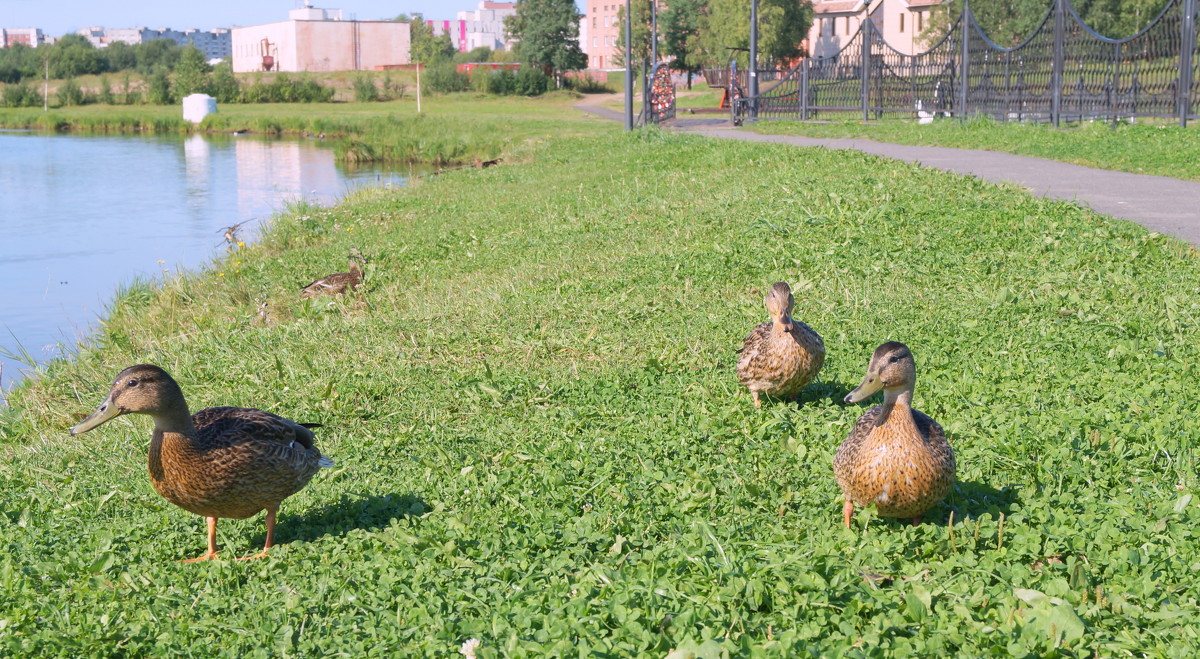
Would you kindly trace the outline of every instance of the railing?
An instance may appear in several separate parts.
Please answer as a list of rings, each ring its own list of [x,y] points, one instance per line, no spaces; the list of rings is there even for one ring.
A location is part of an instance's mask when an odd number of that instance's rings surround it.
[[[757,97],[735,99],[732,110],[734,121],[765,119],[806,119],[854,116],[866,120],[888,116],[950,116],[987,115],[1000,120],[1037,121],[1058,124],[1062,121],[1148,117],[1177,118],[1182,126],[1200,112],[1200,51],[1196,36],[1197,0],[1171,0],[1149,26],[1127,39],[1109,39],[1098,34],[1084,23],[1069,0],[1055,0],[1043,20],[1027,39],[1013,48],[1003,48],[991,41],[975,19],[968,2],[947,34],[927,51],[909,56],[885,42],[872,20],[863,20],[859,32],[841,51],[828,57],[808,58]]]

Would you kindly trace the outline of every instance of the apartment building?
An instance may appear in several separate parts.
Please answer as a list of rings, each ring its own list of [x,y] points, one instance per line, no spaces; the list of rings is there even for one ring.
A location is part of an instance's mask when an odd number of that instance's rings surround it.
[[[513,42],[505,35],[504,22],[506,17],[514,15],[516,10],[516,2],[496,2],[485,0],[480,2],[474,11],[458,11],[455,20],[431,20],[427,21],[435,36],[449,34],[458,51],[466,52],[482,46],[497,50],[512,50]]]
[[[120,42],[135,45],[158,39],[168,39],[183,47],[191,43],[204,53],[207,59],[218,59],[228,57],[232,54],[231,30],[227,28],[220,28],[208,31],[190,29],[181,31],[168,28],[153,29],[142,27],[108,29],[101,26],[93,26],[76,31],[79,35],[83,36],[97,48],[103,48],[111,43]]]
[[[5,47],[20,44],[31,47],[37,47],[46,42],[46,38],[40,29],[36,28],[0,28],[0,47]]]
[[[588,69],[603,70],[620,68],[617,63],[617,54],[624,48],[620,41],[621,31],[618,14],[625,4],[623,0],[586,0],[580,28],[581,49],[588,57]],[[666,3],[658,3],[660,10]]]

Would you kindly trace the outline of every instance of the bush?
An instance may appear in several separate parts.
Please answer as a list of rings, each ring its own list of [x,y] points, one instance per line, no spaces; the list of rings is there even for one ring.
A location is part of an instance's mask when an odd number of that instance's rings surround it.
[[[116,100],[115,96],[112,90],[111,84],[107,76],[102,75],[99,80],[100,84],[100,88],[97,99],[101,104],[111,105],[115,104]]]
[[[376,87],[372,78],[364,74],[355,77],[353,85],[355,100],[358,102],[375,102],[380,100],[380,94]]]
[[[531,66],[523,66],[517,72],[514,78],[514,85],[512,93],[524,96],[537,96],[546,92],[549,87],[549,78],[541,69]]]
[[[211,94],[221,103],[234,103],[240,101],[241,88],[237,78],[233,75],[231,63],[226,62],[216,66],[211,75],[210,84]]]
[[[59,87],[56,92],[56,97],[57,101],[60,106],[68,106],[83,105],[87,99],[82,89],[74,78],[68,78]]]
[[[41,94],[31,85],[26,80],[18,83],[6,85],[3,88],[2,100],[5,107],[35,107],[40,106],[44,103]]]
[[[598,81],[589,74],[583,74],[578,76],[567,78],[567,87],[583,94],[606,93],[613,93],[615,90],[607,85]]]
[[[263,103],[328,102],[332,100],[335,90],[323,86],[311,79],[295,79],[285,74],[278,74],[271,83],[265,83],[261,78],[243,90],[242,101],[249,103]]]
[[[470,89],[470,81],[465,74],[458,73],[455,66],[452,62],[447,61],[435,64],[426,68],[422,77],[422,83],[427,91],[438,93],[446,93],[466,91]]]
[[[170,105],[173,101],[173,97],[170,80],[165,69],[159,68],[150,76],[148,81],[147,100],[148,104],[163,105]]]

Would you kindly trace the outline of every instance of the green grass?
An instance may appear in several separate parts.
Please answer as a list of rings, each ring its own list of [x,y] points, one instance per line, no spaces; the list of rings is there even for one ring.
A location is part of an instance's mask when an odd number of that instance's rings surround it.
[[[990,150],[1062,161],[1097,168],[1173,177],[1189,180],[1200,180],[1200,131],[1194,122],[1188,129],[1157,123],[1119,124],[1115,129],[1103,122],[1087,123],[1057,129],[1048,125],[973,119],[965,122],[949,119],[939,119],[930,124],[920,126],[911,120],[889,120],[878,123],[844,122],[823,123],[767,121],[754,125],[751,130],[763,133],[839,138],[863,138],[883,142]]]
[[[647,131],[554,141],[535,148],[528,163],[448,173],[401,191],[360,194],[333,209],[300,208],[273,223],[264,239],[195,275],[123,292],[94,342],[15,391],[0,421],[0,653],[16,656],[453,656],[468,637],[482,640],[481,656],[651,656],[686,647],[703,656],[1194,656],[1198,649],[1200,519],[1195,462],[1200,260],[1182,243],[1065,203],[1032,198],[1018,190],[854,153],[713,140]],[[176,563],[204,550],[203,521],[155,495],[145,472],[149,420],[130,416],[74,439],[65,430],[99,403],[120,368],[148,360],[172,371],[193,405],[250,405],[320,424],[318,445],[339,463],[283,504],[273,555],[257,562]],[[843,530],[831,456],[865,407],[838,402],[861,377],[872,349],[889,338],[908,342],[918,360],[916,406],[942,422],[958,455],[958,485],[919,528],[857,512],[854,531]],[[797,316],[823,334],[830,357],[798,405],[772,401],[756,411],[732,372],[742,336],[765,317],[762,293],[779,278],[794,286]],[[300,301],[298,287],[342,266],[351,245],[371,259],[364,288],[345,300]],[[219,542],[227,557],[253,553],[264,537],[260,518],[221,522]]]
[[[115,106],[93,105],[56,109],[44,113],[39,109],[0,109],[0,128],[50,130],[65,132],[114,133],[142,132],[159,133],[223,132],[243,131],[271,135],[325,135],[334,142],[338,158],[352,162],[426,163],[440,166],[519,154],[525,146],[557,136],[605,134],[620,127],[597,117],[586,118],[570,106],[584,97],[573,93],[555,92],[538,98],[496,97],[471,93],[425,96],[418,115],[414,93],[400,100],[376,103],[224,104],[197,127],[183,120],[179,106]]]

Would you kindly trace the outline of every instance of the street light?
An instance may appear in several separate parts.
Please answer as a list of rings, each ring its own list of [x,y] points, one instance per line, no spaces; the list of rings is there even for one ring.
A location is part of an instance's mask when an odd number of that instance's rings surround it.
[[[757,60],[758,56],[758,31],[757,12],[758,0],[751,0],[749,57],[748,76],[749,116],[753,119],[757,117],[757,102],[759,93]]]
[[[625,7],[625,59],[626,63],[625,90],[625,127],[627,131],[633,130],[633,72],[631,31],[632,25],[630,0],[626,0]]]

